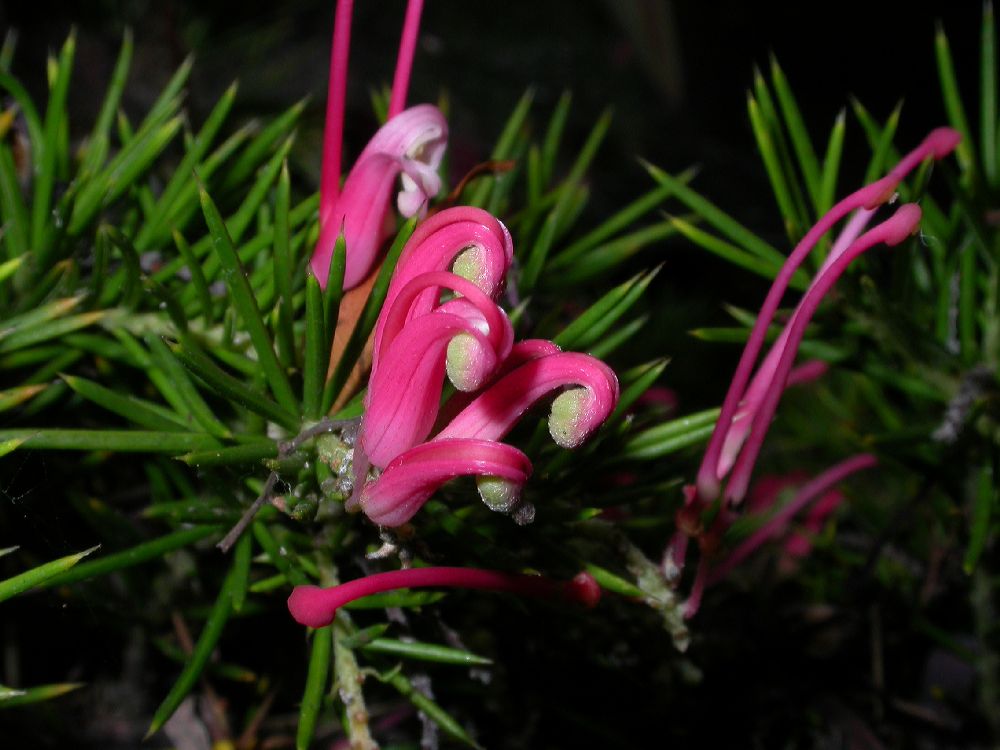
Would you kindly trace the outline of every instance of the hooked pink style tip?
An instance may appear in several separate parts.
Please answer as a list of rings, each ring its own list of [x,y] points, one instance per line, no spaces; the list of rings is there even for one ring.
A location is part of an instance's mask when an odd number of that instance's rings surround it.
[[[958,131],[950,127],[939,127],[934,130],[926,137],[925,142],[935,159],[941,159],[953,152],[957,147],[961,141],[962,137]]]

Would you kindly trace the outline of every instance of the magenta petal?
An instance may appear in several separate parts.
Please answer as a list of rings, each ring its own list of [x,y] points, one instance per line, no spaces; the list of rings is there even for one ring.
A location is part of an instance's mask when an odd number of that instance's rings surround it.
[[[357,159],[359,163],[373,154],[385,154],[421,162],[437,169],[447,144],[448,132],[447,120],[437,107],[427,104],[421,104],[406,109],[390,119],[376,132]]]
[[[356,285],[368,274],[384,237],[385,223],[396,178],[401,175],[402,187],[400,202],[413,207],[413,214],[441,189],[437,172],[447,141],[447,125],[439,110],[430,105],[420,105],[401,112],[380,128],[360,154],[336,200],[329,200],[327,196],[336,194],[331,187],[327,189],[320,207],[320,236],[311,260],[313,272],[324,287],[335,242],[343,226],[348,251],[344,285],[346,289]]]
[[[451,269],[451,265],[463,250],[474,249],[483,255],[478,267],[480,272],[470,279],[486,293],[495,297],[502,287],[505,275],[513,259],[513,247],[510,235],[504,224],[483,209],[466,206],[458,206],[445,209],[430,217],[419,225],[405,247],[396,268],[389,295],[415,276],[425,272]]]
[[[584,441],[612,412],[618,400],[618,381],[613,371],[602,362],[588,355],[577,353],[559,353],[529,361],[495,383],[452,420],[434,440],[463,437],[491,440],[498,440],[508,433],[527,409],[546,395],[565,386],[582,386],[584,393],[570,405],[573,413],[560,420],[567,431],[559,433],[559,443],[565,447],[575,447]],[[550,418],[550,431],[554,421]]]
[[[368,273],[385,238],[385,223],[388,210],[388,201],[401,166],[398,159],[384,155],[375,155],[356,165],[347,178],[339,198],[330,215],[321,220],[320,235],[311,260],[311,269],[325,289],[334,246],[342,229],[347,249],[344,289],[355,287]]]
[[[417,276],[429,272],[454,270],[452,266],[461,254],[463,267],[473,271],[470,275],[462,274],[494,300],[499,294],[512,259],[513,251],[510,235],[502,223],[483,210],[469,207],[457,207],[444,210],[432,216],[418,226],[404,248],[393,274],[383,308],[389,310],[400,291]],[[438,303],[434,292],[427,292],[411,305],[409,318],[428,312]],[[374,350],[377,355],[380,348],[385,322],[381,316],[376,326]]]
[[[484,293],[475,284],[455,274],[443,271],[435,271],[421,274],[412,278],[397,292],[392,301],[384,306],[378,321],[376,345],[373,351],[373,378],[379,371],[385,351],[391,348],[394,340],[410,323],[436,307],[442,289],[450,290],[459,294],[478,309],[488,327],[488,338],[495,350],[501,351],[506,336],[505,313]],[[430,304],[425,311],[422,307],[429,298]],[[378,338],[379,328],[382,334]]]
[[[491,345],[472,323],[460,316],[436,312],[411,321],[393,343],[384,360],[384,364],[370,379],[365,411],[359,439],[373,466],[383,467],[401,453],[425,439],[432,428],[438,412],[445,371],[445,351],[450,341],[459,334],[466,334],[477,341],[485,356],[493,352]],[[495,361],[482,366],[496,367]]]
[[[531,473],[531,463],[525,454],[512,446],[487,440],[451,439],[420,444],[397,457],[387,465],[377,481],[369,483],[363,490],[360,503],[364,513],[376,524],[394,527],[409,521],[438,488],[449,480],[463,475],[494,476],[517,485],[524,485]]]

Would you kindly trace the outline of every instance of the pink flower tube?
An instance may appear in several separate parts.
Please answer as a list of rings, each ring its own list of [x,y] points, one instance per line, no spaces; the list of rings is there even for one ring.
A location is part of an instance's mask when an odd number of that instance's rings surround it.
[[[506,487],[519,488],[526,482],[531,473],[531,463],[525,454],[512,446],[487,440],[463,439],[448,439],[420,444],[395,458],[386,467],[377,481],[368,483],[361,492],[360,508],[377,525],[395,527],[408,522],[420,509],[437,489],[446,482],[460,476],[494,477],[502,480]]]
[[[774,382],[774,376],[780,356],[787,344],[789,330],[786,328],[772,347],[747,390],[745,397],[727,433],[717,468],[717,478],[721,481],[730,471],[749,433],[754,416],[759,409],[766,394]],[[791,371],[785,388],[817,379],[825,373],[828,367],[823,361],[810,361]]]
[[[471,207],[455,207],[441,211],[419,224],[404,248],[396,267],[386,296],[385,309],[392,304],[401,290],[416,277],[424,273],[436,271],[451,271],[474,283],[489,297],[496,300],[502,289],[506,274],[513,259],[513,248],[510,235],[505,226],[486,211]],[[430,311],[438,303],[433,291],[427,291],[411,304],[407,318],[412,318]],[[381,347],[385,318],[381,315],[376,325],[373,352],[373,358],[377,361]]]
[[[458,414],[434,440],[458,437],[498,440],[505,436],[532,405],[554,390],[569,386],[577,386],[560,394],[553,403],[549,421],[550,434],[558,445],[568,448],[576,448],[610,415],[617,403],[619,393],[617,377],[609,367],[595,358],[581,353],[559,353],[530,360],[499,380]]]
[[[431,313],[411,322],[398,338],[390,354],[388,363],[370,383],[359,440],[360,446],[374,467],[384,467],[395,457],[426,439],[434,424],[438,411],[446,367],[446,349],[456,336],[464,334],[475,342],[475,346],[485,357],[494,352],[489,343],[473,324],[463,317],[447,313]],[[494,356],[481,366],[485,367],[497,364]]]
[[[518,575],[482,569],[454,567],[414,568],[375,574],[327,588],[307,585],[297,586],[288,599],[289,610],[295,620],[303,625],[314,628],[324,627],[332,623],[339,608],[357,599],[374,594],[408,588],[445,587],[507,592],[523,596],[554,598],[578,603],[592,609],[600,600],[600,587],[590,573],[580,572],[570,582],[557,581],[541,576]]]
[[[443,115],[432,105],[418,105],[402,112],[385,124],[370,141],[356,162],[335,201],[320,200],[320,235],[311,260],[312,270],[324,288],[336,238],[343,232],[348,250],[344,284],[345,289],[358,285],[368,273],[384,238],[390,198],[397,178],[401,176],[402,186],[397,198],[398,209],[405,216],[415,215],[441,188],[437,172],[447,141],[448,129]]]
[[[431,271],[411,278],[384,307],[378,321],[381,326],[381,344],[378,354],[373,357],[372,382],[378,377],[383,352],[387,353],[391,348],[396,337],[413,321],[421,316],[410,315],[414,305],[427,299],[431,301],[426,313],[438,306],[438,299],[443,288],[459,294],[474,305],[483,317],[489,332],[489,338],[495,349],[500,352],[504,341],[508,338],[504,320],[506,316],[487,294],[472,282],[456,274],[443,271]],[[509,343],[500,358],[506,357],[510,350]],[[510,343],[513,337],[510,333]]]
[[[560,348],[549,340],[539,339],[527,339],[514,344],[498,369],[493,373],[492,382],[483,384],[487,387],[529,361],[561,352]],[[448,423],[471,403],[477,395],[467,391],[454,394],[442,407],[439,416],[439,423],[442,427]]]

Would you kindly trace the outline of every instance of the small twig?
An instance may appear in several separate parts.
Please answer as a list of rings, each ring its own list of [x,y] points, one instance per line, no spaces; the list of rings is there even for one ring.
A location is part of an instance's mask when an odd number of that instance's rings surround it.
[[[271,498],[278,476],[273,470],[269,475],[262,492],[254,502],[244,513],[238,521],[216,546],[224,553],[228,553],[229,551],[249,525],[260,509]]]
[[[306,429],[290,441],[279,445],[279,457],[283,458],[294,452],[309,440],[322,434],[328,433],[338,429],[342,429],[355,426],[357,422],[357,419],[339,420],[332,420],[326,416],[314,425]]]
[[[249,750],[257,746],[258,734],[263,722],[270,712],[277,693],[277,689],[271,689],[265,696],[261,703],[254,712],[237,741],[235,746],[240,750]]]
[[[516,166],[516,162],[512,160],[489,160],[473,166],[461,179],[450,193],[435,208],[427,213],[431,215],[456,204],[467,186],[471,181],[481,176],[502,174],[512,171]]]
[[[193,653],[194,647],[194,642],[190,632],[183,618],[179,612],[175,610],[171,613],[171,618],[174,629],[180,645],[185,654],[189,656]]]
[[[264,504],[272,499],[275,486],[279,478],[277,472],[271,471],[267,479],[263,491],[232,528],[216,546],[223,552],[227,554],[246,529]],[[279,443],[278,458],[284,458],[295,452],[306,442],[318,436],[335,430],[353,426],[357,420],[333,420],[325,417],[314,425],[304,430],[288,442]]]

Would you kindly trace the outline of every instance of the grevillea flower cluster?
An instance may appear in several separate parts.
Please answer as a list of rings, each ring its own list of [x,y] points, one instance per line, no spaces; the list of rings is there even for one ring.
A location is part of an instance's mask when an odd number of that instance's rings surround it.
[[[444,483],[459,476],[475,476],[481,498],[493,510],[511,514],[518,523],[531,522],[535,510],[520,497],[533,468],[524,452],[501,441],[531,406],[556,391],[548,423],[554,442],[566,448],[578,447],[613,412],[619,395],[618,380],[609,366],[586,354],[563,352],[549,340],[515,341],[511,321],[497,304],[515,255],[508,228],[486,211],[468,206],[444,209],[417,225],[398,258],[372,338],[372,361],[361,424],[351,454],[349,510],[360,510],[379,526],[397,527],[408,522]],[[422,2],[409,0],[387,121],[358,157],[342,188],[339,179],[352,0],[339,0],[335,23],[321,190],[320,235],[310,263],[314,274],[325,285],[336,239],[342,235],[347,249],[344,289],[356,287],[367,275],[392,225],[387,208],[398,177],[402,183],[396,202],[400,215],[422,217],[442,184],[437,172],[447,141],[447,126],[440,112],[427,104],[403,110]],[[327,589],[300,585],[289,599],[289,609],[299,622],[315,627],[328,624],[343,603],[374,592],[410,586],[455,586],[504,590],[529,595],[559,595],[594,605],[600,593],[595,580],[583,572],[566,585],[541,577],[462,568],[419,568],[369,576]],[[442,407],[446,379],[456,391]]]
[[[756,320],[722,406],[721,413],[702,460],[695,484],[685,488],[683,505],[676,515],[677,530],[665,554],[664,571],[669,581],[678,581],[684,566],[689,538],[696,538],[703,552],[687,608],[688,616],[697,610],[702,590],[710,575],[713,555],[724,530],[732,520],[731,510],[743,500],[765,437],[784,389],[790,384],[819,375],[812,363],[795,371],[792,367],[806,328],[819,305],[851,262],[877,244],[896,246],[918,230],[922,210],[915,204],[903,204],[886,220],[865,231],[878,209],[893,200],[898,184],[925,159],[941,159],[953,151],[961,137],[951,127],[933,130],[917,148],[906,155],[886,176],[842,199],[805,234],[778,273]],[[822,265],[779,336],[751,379],[751,375],[766,335],[794,273],[827,232],[851,214]],[[866,455],[844,462],[850,471],[835,473],[839,480],[850,473],[874,465],[874,459]],[[707,511],[714,511],[714,518],[707,529],[703,519]],[[729,479],[723,492],[722,484],[728,475]]]
[[[531,520],[532,507],[521,502],[521,489],[531,473],[531,462],[522,451],[501,441],[533,404],[557,390],[548,423],[554,442],[569,449],[578,446],[612,413],[618,398],[618,380],[609,366],[586,354],[562,352],[549,341],[529,340],[515,344],[511,322],[496,302],[513,258],[511,237],[501,222],[480,208],[456,207],[439,212],[418,226],[401,253],[374,334],[372,367],[362,423],[354,451],[355,491],[351,503],[379,525],[396,527],[410,520],[439,486],[461,475],[476,475],[481,497],[492,509],[512,514],[521,523]],[[458,392],[440,408],[446,378]],[[366,481],[369,464],[377,478]]]

